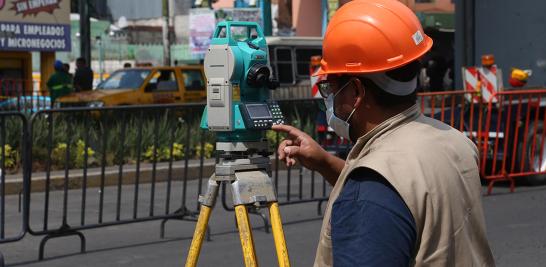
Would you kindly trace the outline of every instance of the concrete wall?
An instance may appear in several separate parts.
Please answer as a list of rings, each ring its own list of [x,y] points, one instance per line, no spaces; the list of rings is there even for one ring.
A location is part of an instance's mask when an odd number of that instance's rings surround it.
[[[296,36],[322,36],[322,22],[321,1],[317,0],[293,0],[292,3],[292,15],[293,21],[292,25],[296,30]]]
[[[546,86],[546,17],[543,12],[546,8],[546,1],[533,1],[532,5],[510,0],[457,0],[457,6],[465,1],[473,5],[475,12],[474,19],[475,23],[474,32],[467,32],[468,39],[474,39],[473,47],[467,48],[467,54],[473,58],[474,63],[479,64],[481,55],[486,54],[494,54],[498,66],[503,69],[504,83],[506,87],[511,67],[515,67],[533,70],[533,75],[529,80],[527,86]],[[464,50],[467,45],[464,41],[464,21],[468,21],[461,14],[457,14],[456,45],[456,64],[459,70],[465,62]],[[461,74],[458,70],[456,80],[458,88],[462,88]],[[467,62],[473,60],[467,59]]]

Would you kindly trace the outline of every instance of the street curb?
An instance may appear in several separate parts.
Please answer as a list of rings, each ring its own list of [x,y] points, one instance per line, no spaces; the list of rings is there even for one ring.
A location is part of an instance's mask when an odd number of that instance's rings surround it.
[[[23,188],[23,180],[21,175],[6,175],[5,194],[10,195],[22,193]],[[84,182],[84,173],[83,169],[70,169],[68,176],[68,189],[81,189]],[[65,182],[65,171],[51,171],[49,179],[49,191],[63,190]],[[46,185],[46,172],[33,173],[31,179],[31,193],[44,192]],[[104,186],[111,186],[118,185],[119,178],[119,166],[111,166],[104,169]],[[136,169],[136,165],[124,165],[121,178],[121,185],[128,185],[135,184],[137,174]],[[87,188],[100,187],[102,178],[102,168],[91,168],[87,170]],[[143,162],[140,166],[139,184],[151,183],[154,175],[153,164]],[[167,181],[169,169],[169,162],[156,163],[155,176],[155,182],[163,182]],[[188,162],[187,181],[199,179],[200,165],[200,160],[191,160]],[[171,176],[173,181],[183,181],[185,161],[173,162]],[[215,159],[203,161],[202,177],[209,177],[213,174],[215,165]],[[275,160],[273,158],[270,163],[273,171],[275,168]],[[286,169],[285,164],[280,164],[279,169]]]

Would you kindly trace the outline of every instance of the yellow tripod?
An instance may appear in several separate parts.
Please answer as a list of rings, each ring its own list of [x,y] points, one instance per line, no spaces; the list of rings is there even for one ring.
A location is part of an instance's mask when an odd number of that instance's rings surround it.
[[[247,208],[248,205],[268,206],[273,235],[279,266],[284,267],[290,266],[287,248],[284,236],[279,208],[270,176],[270,161],[268,157],[261,156],[253,157],[242,157],[247,153],[234,155],[227,153],[215,167],[215,172],[209,180],[206,194],[200,197],[201,209],[185,266],[190,267],[196,266],[211,213],[216,201],[220,184],[229,182],[232,187],[232,194],[245,265],[247,267],[258,266]],[[217,143],[217,149],[227,145],[229,149],[218,149],[224,151],[232,151],[237,149],[230,144]]]

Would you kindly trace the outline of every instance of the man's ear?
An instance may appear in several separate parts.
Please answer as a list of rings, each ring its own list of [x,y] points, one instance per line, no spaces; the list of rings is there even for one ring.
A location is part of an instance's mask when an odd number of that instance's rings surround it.
[[[356,100],[353,107],[355,109],[364,103],[365,94],[365,90],[364,85],[361,80],[357,78],[358,79],[354,79],[355,100]]]

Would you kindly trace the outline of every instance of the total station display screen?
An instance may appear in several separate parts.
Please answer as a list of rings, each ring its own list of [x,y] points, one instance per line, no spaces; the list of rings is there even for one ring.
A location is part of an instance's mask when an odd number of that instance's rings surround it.
[[[271,119],[272,115],[267,104],[246,104],[246,107],[248,112],[251,119]]]

